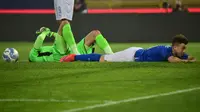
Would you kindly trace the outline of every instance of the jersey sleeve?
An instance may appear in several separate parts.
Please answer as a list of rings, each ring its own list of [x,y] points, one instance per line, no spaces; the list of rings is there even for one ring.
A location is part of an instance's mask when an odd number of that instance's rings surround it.
[[[171,47],[167,46],[163,46],[162,51],[162,55],[165,60],[168,60],[169,57],[172,56]]]
[[[188,59],[188,54],[184,53],[184,55],[180,58],[183,59]]]

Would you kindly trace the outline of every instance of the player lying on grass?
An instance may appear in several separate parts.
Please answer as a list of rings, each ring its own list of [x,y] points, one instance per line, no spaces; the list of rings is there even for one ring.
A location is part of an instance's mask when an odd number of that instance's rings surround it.
[[[64,62],[81,61],[90,61],[109,62],[160,62],[164,61],[173,62],[195,62],[196,60],[194,57],[188,56],[185,52],[188,42],[187,38],[183,35],[177,35],[173,38],[172,43],[172,45],[171,46],[167,46],[161,45],[156,46],[146,49],[145,49],[138,47],[133,47],[126,49],[122,51],[117,52],[113,54],[109,54],[103,55],[97,54],[79,55],[72,54],[61,58],[60,62]]]
[[[58,34],[59,33],[51,32],[49,28],[42,27],[39,31],[36,31],[36,34],[38,34],[38,36],[34,44],[34,45],[29,54],[29,61],[32,62],[50,62],[59,61],[61,57],[74,53],[71,48],[70,48],[68,43],[71,42],[72,42],[73,44],[74,40],[72,37],[73,40],[68,39],[68,42],[66,42],[66,39]],[[82,54],[88,54],[93,53],[95,44],[107,54],[112,54],[113,52],[107,41],[100,32],[101,31],[95,30],[93,30],[84,38],[77,44],[77,48],[79,53]],[[55,38],[55,40],[53,46],[43,46],[43,42],[45,38],[46,37]]]

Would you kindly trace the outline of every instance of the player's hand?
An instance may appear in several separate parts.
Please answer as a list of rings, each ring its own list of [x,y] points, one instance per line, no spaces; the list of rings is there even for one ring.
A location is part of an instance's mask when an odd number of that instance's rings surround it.
[[[192,59],[194,60],[188,60],[188,62],[196,62],[196,59]]]
[[[36,34],[40,34],[44,32],[48,34],[52,31],[48,28],[46,27],[41,27],[40,29],[36,31]]]
[[[182,62],[187,63],[190,61],[188,60],[181,60]]]
[[[54,34],[55,33],[50,31],[47,35],[48,37],[52,37]]]

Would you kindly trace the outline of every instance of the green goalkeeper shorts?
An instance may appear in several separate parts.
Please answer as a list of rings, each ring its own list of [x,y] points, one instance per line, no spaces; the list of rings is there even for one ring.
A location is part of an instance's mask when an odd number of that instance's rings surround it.
[[[85,38],[84,38],[77,44],[77,48],[80,54],[90,54],[94,52],[94,45],[89,46],[89,47],[86,51],[85,44]]]
[[[32,62],[58,62],[60,59],[62,57],[70,53],[62,54],[60,53],[58,49],[57,49],[55,45],[53,46],[49,46],[47,47],[51,47],[51,51],[50,49],[46,50],[46,47],[48,46],[44,46],[40,48],[42,49],[38,50],[34,48],[32,48],[29,54],[29,61]]]

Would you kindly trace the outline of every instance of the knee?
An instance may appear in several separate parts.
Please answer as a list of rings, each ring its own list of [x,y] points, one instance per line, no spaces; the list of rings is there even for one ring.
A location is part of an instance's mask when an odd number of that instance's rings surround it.
[[[61,21],[62,24],[69,24],[71,22],[67,21],[69,20],[63,19]]]
[[[102,33],[98,30],[94,30],[91,32],[94,37],[98,36],[98,35]]]
[[[64,26],[66,24],[70,24],[68,20],[64,19],[58,21],[61,26]]]
[[[56,38],[61,38],[62,36],[57,33],[53,33],[53,36]]]

